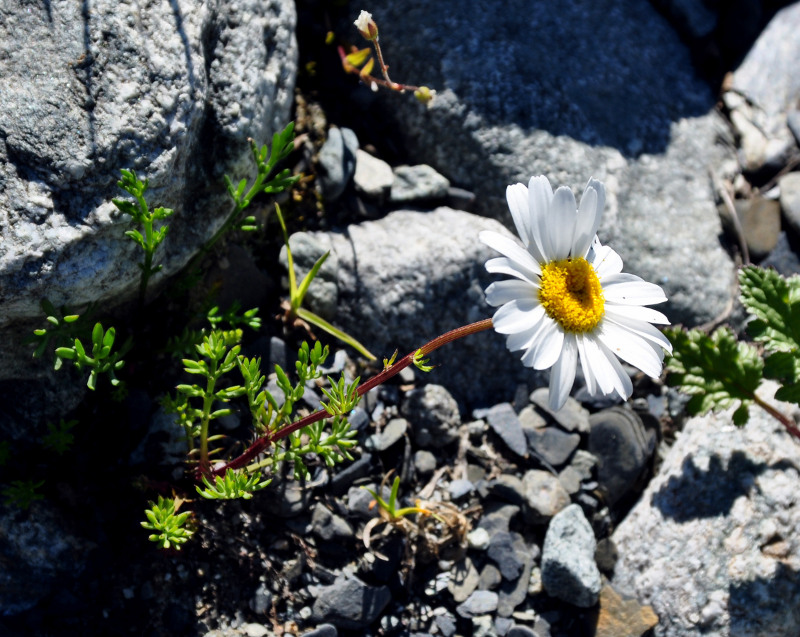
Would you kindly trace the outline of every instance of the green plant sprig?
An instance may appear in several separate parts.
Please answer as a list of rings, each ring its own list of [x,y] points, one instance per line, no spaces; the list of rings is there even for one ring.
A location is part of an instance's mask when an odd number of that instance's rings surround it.
[[[388,521],[394,522],[403,517],[413,514],[431,515],[430,511],[418,506],[406,507],[398,508],[397,504],[400,481],[400,477],[396,476],[393,482],[388,500],[385,500],[380,494],[373,490],[366,487],[363,487],[372,495],[380,510],[383,511]]]
[[[174,545],[175,550],[180,550],[181,546],[190,539],[194,531],[186,526],[191,514],[189,511],[178,514],[176,510],[177,506],[175,499],[166,499],[159,495],[157,503],[150,502],[150,508],[144,511],[148,521],[140,523],[143,528],[154,531],[149,537],[150,541],[158,543],[159,547],[163,549],[168,549]]]
[[[82,342],[80,338],[75,338],[72,346],[57,347],[54,354],[61,359],[71,360],[80,371],[87,367],[90,371],[90,375],[87,381],[87,385],[91,390],[95,390],[98,376],[103,373],[107,373],[113,387],[121,384],[114,374],[124,366],[122,358],[131,346],[131,339],[127,340],[119,350],[112,353],[112,349],[116,338],[116,331],[113,326],[104,331],[102,324],[98,322],[94,327],[91,334],[91,355],[87,354],[87,348]]]
[[[287,265],[289,281],[289,291],[290,297],[287,311],[289,320],[298,318],[318,327],[351,347],[370,360],[376,360],[375,356],[362,344],[356,339],[333,325],[315,313],[301,306],[312,281],[317,275],[321,267],[329,256],[329,251],[320,257],[305,276],[298,287],[297,283],[294,262],[289,240],[287,228],[279,206],[275,204],[276,214],[282,231],[284,243],[287,253]]]
[[[153,265],[153,259],[156,249],[163,241],[168,231],[168,226],[164,225],[157,230],[154,222],[163,220],[173,214],[174,210],[161,207],[157,207],[151,212],[145,198],[145,193],[149,184],[149,180],[141,181],[132,170],[121,169],[122,178],[117,185],[135,198],[136,204],[127,200],[115,198],[111,201],[121,212],[130,216],[134,222],[140,226],[143,232],[138,229],[129,230],[124,233],[144,250],[144,261],[138,264],[141,270],[139,297],[140,306],[144,303],[147,286],[151,277],[162,269],[162,265]]]
[[[202,476],[202,481],[206,488],[202,490],[198,485],[195,489],[203,497],[207,499],[251,499],[253,493],[262,489],[269,485],[273,480],[261,480],[262,476],[258,473],[250,475],[245,471],[239,471],[229,470],[224,477],[214,476],[213,486],[206,475]]]
[[[398,361],[388,365],[384,365],[383,371],[356,388],[356,395],[362,396],[371,389],[385,382],[413,363],[415,359],[420,359],[440,347],[453,341],[478,332],[493,328],[491,319],[485,319],[474,323],[454,329],[433,339],[423,346],[408,354]],[[270,446],[295,432],[330,416],[329,412],[324,408],[275,431],[266,433],[253,442],[240,456],[214,469],[213,474],[222,476],[229,468],[236,469],[246,466]]]
[[[187,405],[184,409],[184,428],[191,433],[196,433],[199,438],[199,460],[201,473],[205,473],[209,465],[209,425],[212,420],[231,414],[231,408],[214,409],[215,403],[228,403],[231,399],[244,394],[246,389],[238,385],[218,389],[217,385],[221,377],[235,368],[240,349],[238,344],[229,348],[223,335],[216,330],[203,337],[203,342],[195,346],[200,358],[196,360],[187,358],[183,359],[184,369],[189,374],[203,376],[206,380],[205,386],[184,384],[177,385],[177,390],[186,396],[187,400],[195,398],[202,398],[202,407],[196,408]],[[190,447],[194,446],[191,439]]]
[[[78,420],[72,420],[66,421],[62,418],[57,426],[52,423],[47,423],[48,433],[41,438],[41,442],[48,448],[61,455],[68,451],[74,442],[74,436],[70,431],[78,424]]]
[[[45,314],[48,325],[44,328],[36,329],[27,341],[38,343],[33,354],[33,358],[39,358],[54,344],[56,348],[70,344],[77,337],[85,337],[89,334],[87,324],[88,317],[94,312],[94,306],[90,305],[81,315],[70,313],[66,307],[62,307],[58,311],[48,299],[43,299],[40,304]],[[59,370],[63,363],[64,359],[54,354],[54,369]]]
[[[37,481],[27,480],[15,480],[0,489],[5,504],[15,506],[23,510],[27,510],[33,502],[45,499],[44,496],[36,491],[44,485],[44,480]]]
[[[254,140],[248,139],[252,156],[257,167],[257,174],[253,183],[248,189],[248,179],[241,179],[236,186],[226,174],[224,178],[228,192],[234,202],[234,208],[219,229],[202,248],[202,254],[207,253],[223,235],[232,230],[253,231],[257,229],[254,216],[242,217],[244,210],[248,207],[255,196],[261,193],[279,193],[290,187],[299,180],[300,175],[292,176],[289,169],[284,169],[270,178],[277,165],[294,150],[294,123],[290,122],[283,130],[274,134],[270,149],[265,144],[259,149]]]

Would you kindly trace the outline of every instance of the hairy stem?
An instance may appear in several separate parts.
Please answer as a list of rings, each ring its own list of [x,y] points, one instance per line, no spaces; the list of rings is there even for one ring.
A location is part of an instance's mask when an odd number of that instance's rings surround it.
[[[791,418],[787,416],[766,402],[758,396],[754,394],[753,397],[754,402],[781,423],[791,435],[800,440],[800,430]]]
[[[369,380],[361,384],[356,390],[359,396],[363,396],[368,391],[385,382],[413,363],[415,356],[424,356],[453,341],[472,334],[492,328],[492,319],[485,319],[474,323],[454,329],[441,335],[408,354]],[[229,469],[236,469],[246,465],[272,444],[296,431],[331,416],[326,410],[322,409],[266,435],[258,439],[237,458],[213,470],[213,475],[222,475]]]

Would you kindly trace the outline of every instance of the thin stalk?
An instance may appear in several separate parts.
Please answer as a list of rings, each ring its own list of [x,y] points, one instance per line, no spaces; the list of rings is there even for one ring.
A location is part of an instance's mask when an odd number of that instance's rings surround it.
[[[415,356],[424,356],[453,341],[478,332],[492,328],[492,319],[485,319],[474,323],[454,329],[435,338],[416,350],[411,352],[369,380],[361,384],[356,390],[359,396],[363,396],[368,391],[385,382],[413,363]],[[237,469],[247,465],[250,461],[261,453],[272,444],[294,432],[331,416],[324,408],[295,422],[285,426],[258,439],[238,457],[214,470],[212,475],[222,475],[229,469]]]

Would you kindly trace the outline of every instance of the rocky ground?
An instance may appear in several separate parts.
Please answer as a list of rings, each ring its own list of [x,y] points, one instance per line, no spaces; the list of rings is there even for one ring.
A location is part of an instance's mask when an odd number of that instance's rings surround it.
[[[650,607],[621,596],[612,583],[617,553],[612,538],[660,463],[683,421],[681,397],[632,370],[635,394],[626,406],[590,399],[579,380],[565,411],[549,413],[543,376],[488,371],[476,353],[460,358],[445,348],[435,355],[436,370],[430,376],[411,369],[368,394],[350,417],[360,440],[353,460],[333,469],[313,465],[312,478],[304,485],[284,476],[249,502],[191,502],[198,534],[180,551],[158,552],[139,525],[145,503],[171,483],[191,493],[180,468],[177,432],[158,404],[159,395],[181,381],[179,361],[164,353],[132,352],[127,396],[120,402],[103,393],[84,402],[73,415],[81,422],[72,451],[59,457],[33,444],[10,462],[10,470],[34,467],[46,478],[45,499],[25,511],[3,511],[3,536],[15,538],[2,563],[4,581],[23,582],[0,621],[0,632],[9,635],[365,635],[650,636],[659,619]],[[452,185],[434,169],[408,161],[401,139],[391,134],[373,108],[349,107],[371,97],[340,78],[328,87],[333,71],[320,63],[314,73],[306,58],[296,102],[299,142],[292,166],[313,177],[283,202],[294,230],[312,231],[294,240],[300,265],[317,254],[327,231],[367,222],[392,224],[421,210],[443,231],[457,219],[469,225],[476,196]],[[303,327],[286,325],[280,318],[281,283],[280,241],[272,218],[268,232],[240,243],[232,240],[209,261],[205,288],[219,289],[219,304],[238,298],[245,307],[260,306],[266,323],[260,332],[245,334],[244,352],[291,369],[298,342],[309,335]],[[782,211],[792,229],[800,189],[790,164],[772,171],[781,181],[780,200],[770,195],[770,179],[762,178],[758,194],[739,181],[736,203],[721,202],[721,215],[739,210],[742,223],[731,225],[727,243],[733,255],[745,244],[753,258],[788,272],[798,271],[792,236],[773,221]],[[166,293],[150,307],[159,320],[136,328],[150,345],[180,331],[186,298]],[[395,524],[380,523],[369,491],[383,488],[399,475],[401,503],[434,511],[436,516],[412,514]],[[366,377],[377,369],[331,340],[330,373]],[[481,266],[483,254],[442,254],[434,266],[404,255],[394,267],[462,268],[465,258]],[[321,314],[333,303],[325,290],[338,276],[322,274],[310,301]],[[226,435],[248,439],[244,417],[226,421]],[[319,407],[320,387],[307,388],[304,410]],[[349,329],[357,336],[359,314],[351,312]],[[746,108],[729,96],[726,113]],[[385,229],[410,226],[369,226],[378,238]],[[479,274],[466,279],[480,294]],[[271,201],[260,201],[266,219]],[[432,213],[441,204],[451,211]]]

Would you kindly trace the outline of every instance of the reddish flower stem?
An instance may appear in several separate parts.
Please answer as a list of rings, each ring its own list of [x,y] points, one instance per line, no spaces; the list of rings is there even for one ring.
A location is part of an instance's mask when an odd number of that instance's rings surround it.
[[[444,345],[468,335],[492,328],[492,319],[485,319],[474,323],[454,329],[441,335],[405,356],[369,380],[361,384],[357,389],[358,396],[362,396],[371,389],[387,381],[412,363],[418,352],[420,357],[424,356]],[[266,435],[258,439],[238,457],[220,466],[212,471],[212,476],[223,475],[229,469],[237,469],[247,465],[272,444],[294,432],[330,416],[326,410],[322,409]]]
[[[753,396],[754,401],[757,404],[780,422],[791,435],[800,440],[800,430],[790,417],[787,416],[766,402],[756,395]]]

